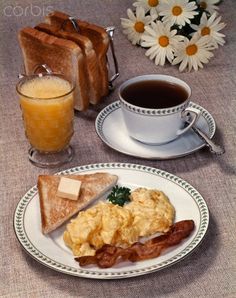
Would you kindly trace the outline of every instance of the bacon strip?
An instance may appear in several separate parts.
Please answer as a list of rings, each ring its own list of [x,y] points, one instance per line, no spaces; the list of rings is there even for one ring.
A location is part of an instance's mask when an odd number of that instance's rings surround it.
[[[101,248],[97,250],[95,256],[88,256],[76,257],[75,260],[79,262],[80,266],[86,266],[91,264],[95,264],[101,268],[109,268],[115,265],[119,261],[128,261],[135,262],[148,259],[154,258],[159,256],[163,250],[169,247],[179,244],[182,240],[186,238],[190,235],[194,228],[194,220],[184,220],[173,224],[168,232],[162,235],[149,240],[144,243],[136,242],[131,246],[127,248],[116,247],[116,246],[106,244]]]

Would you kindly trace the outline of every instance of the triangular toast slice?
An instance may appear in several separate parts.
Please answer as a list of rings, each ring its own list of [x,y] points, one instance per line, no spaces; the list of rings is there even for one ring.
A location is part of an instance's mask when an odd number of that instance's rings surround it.
[[[100,197],[107,191],[115,185],[117,181],[118,177],[114,175],[107,173],[93,173],[95,174],[75,175],[63,175],[63,177],[73,178],[82,182],[79,197],[77,201],[72,200],[63,198],[57,196],[57,191],[61,176],[57,175],[40,175],[38,178],[38,188],[40,204],[41,216],[42,230],[43,234],[47,234],[51,232],[60,226],[69,219],[75,214],[93,202]]]

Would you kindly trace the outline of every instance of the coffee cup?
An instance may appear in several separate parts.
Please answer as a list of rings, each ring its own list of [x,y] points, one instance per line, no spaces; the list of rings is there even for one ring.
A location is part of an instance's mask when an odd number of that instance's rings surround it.
[[[201,112],[198,110],[189,106],[191,93],[191,89],[187,83],[173,76],[154,74],[142,75],[130,79],[121,84],[118,92],[124,121],[129,135],[133,138],[143,143],[157,145],[167,143],[174,140],[186,132],[195,124],[199,117]],[[186,117],[191,115],[191,121],[186,122]]]

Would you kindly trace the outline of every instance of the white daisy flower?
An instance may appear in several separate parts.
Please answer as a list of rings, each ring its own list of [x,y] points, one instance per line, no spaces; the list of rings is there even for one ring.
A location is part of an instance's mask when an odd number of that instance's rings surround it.
[[[226,25],[226,24],[222,22],[220,24],[221,18],[221,16],[217,17],[217,13],[215,11],[210,17],[208,20],[207,17],[206,13],[203,13],[200,22],[199,26],[194,24],[190,25],[194,31],[195,29],[199,35],[200,36],[204,36],[206,35],[210,37],[212,43],[215,48],[218,48],[218,45],[224,45],[225,42],[224,37],[226,36],[218,31],[222,30]]]
[[[176,58],[173,60],[172,64],[175,65],[180,63],[179,70],[182,71],[187,67],[188,67],[188,71],[192,71],[192,67],[195,71],[197,71],[199,67],[203,69],[203,64],[208,63],[210,58],[214,56],[212,52],[210,51],[212,48],[210,38],[209,36],[203,36],[199,38],[198,34],[195,34],[189,41],[186,37],[185,39],[176,50],[175,53]]]
[[[217,10],[219,9],[218,6],[214,5],[220,2],[220,0],[197,0],[197,1],[201,8],[202,8],[207,11],[211,14],[212,14]]]
[[[197,9],[196,3],[195,1],[181,0],[170,0],[163,2],[160,6],[160,11],[159,15],[164,17],[162,19],[164,23],[170,23],[171,26],[175,24],[182,26],[183,26],[187,23],[191,23],[190,19],[193,19],[196,14],[197,16],[198,12],[194,10]]]
[[[160,11],[160,5],[161,3],[167,1],[165,0],[137,0],[137,2],[135,2],[134,1],[133,6],[138,7],[143,7],[145,11],[145,13],[150,12],[151,15],[156,15],[156,17],[157,17]]]
[[[123,32],[132,43],[133,45],[138,44],[139,44],[141,38],[145,30],[144,27],[149,24],[150,24],[154,17],[150,16],[145,16],[145,12],[143,8],[141,7],[137,7],[136,10],[135,14],[133,13],[131,9],[127,9],[127,14],[129,18],[130,19],[122,18],[121,19],[121,25],[124,29]]]
[[[183,36],[177,35],[176,36],[177,30],[171,30],[169,24],[164,24],[160,21],[152,22],[150,26],[145,26],[145,32],[142,37],[141,46],[149,48],[144,55],[148,56],[152,61],[155,57],[155,64],[164,66],[166,59],[171,63],[174,57],[174,52],[181,40],[183,40]]]

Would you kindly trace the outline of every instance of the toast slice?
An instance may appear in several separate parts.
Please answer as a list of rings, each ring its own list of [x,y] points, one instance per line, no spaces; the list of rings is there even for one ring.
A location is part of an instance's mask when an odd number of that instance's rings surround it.
[[[99,78],[98,65],[97,57],[93,47],[92,43],[89,38],[78,33],[72,33],[57,29],[59,27],[44,23],[39,23],[35,28],[40,31],[50,34],[57,37],[66,39],[75,42],[81,49],[83,53],[84,57],[86,61],[86,77],[89,83],[89,101],[93,104],[97,104],[100,100],[101,96],[100,92],[101,86]]]
[[[87,37],[91,40],[99,62],[98,66],[100,75],[101,87],[101,96],[106,96],[109,90],[108,87],[108,77],[107,60],[106,55],[109,45],[109,38],[107,33],[104,28],[81,20],[76,20],[79,27],[81,34]],[[57,26],[57,28],[61,29],[63,24],[69,17],[69,15],[58,11],[54,11],[45,17],[45,22],[52,25]],[[70,22],[67,22],[63,29],[69,32],[75,32],[74,28]]]
[[[60,226],[78,212],[100,197],[108,190],[116,184],[118,177],[114,175],[107,173],[93,173],[95,174],[75,175],[62,175],[65,177],[76,179],[82,181],[81,185],[80,194],[78,200],[74,201],[75,200],[65,199],[57,196],[57,191],[60,180],[60,175],[40,175],[38,178],[38,191],[39,195],[41,216],[42,230],[43,234],[47,234],[51,232]]]
[[[18,37],[24,60],[26,74],[32,74],[34,69],[37,64],[46,64],[55,72],[62,73],[70,80],[75,82],[75,89],[74,93],[75,99],[75,108],[79,110],[86,110],[89,104],[88,91],[88,85],[84,76],[85,70],[85,62],[82,51],[78,45],[71,41],[53,36],[32,28],[26,27],[19,31]]]

